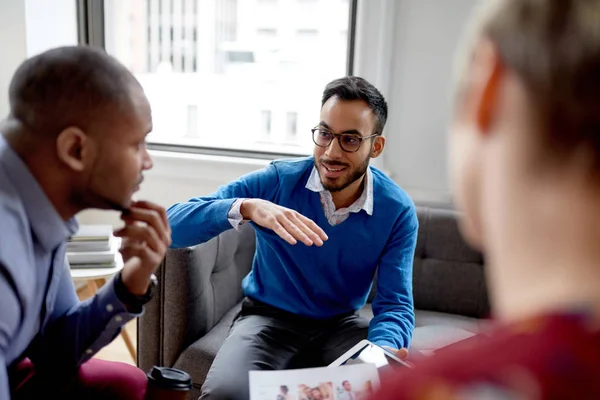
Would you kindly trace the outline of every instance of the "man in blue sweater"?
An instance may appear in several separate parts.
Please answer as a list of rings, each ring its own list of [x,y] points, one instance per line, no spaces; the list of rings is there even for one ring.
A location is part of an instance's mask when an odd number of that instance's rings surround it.
[[[313,157],[273,162],[265,168],[222,187],[212,195],[173,205],[167,212],[172,230],[173,247],[184,247],[204,242],[228,229],[250,220],[256,231],[256,253],[252,270],[242,283],[246,299],[226,341],[218,353],[204,384],[202,399],[248,399],[250,369],[287,369],[290,365],[307,366],[307,354],[319,354],[319,360],[310,360],[317,365],[328,365],[361,339],[368,338],[379,345],[400,349],[408,348],[414,326],[412,291],[412,267],[418,224],[414,205],[409,196],[382,172],[369,166],[370,159],[378,157],[384,149],[385,139],[382,135],[387,116],[387,104],[380,92],[363,78],[345,77],[329,83],[323,94],[320,121],[312,131],[315,148]],[[377,270],[377,289],[373,304],[374,318],[369,322],[356,314],[365,304]]]

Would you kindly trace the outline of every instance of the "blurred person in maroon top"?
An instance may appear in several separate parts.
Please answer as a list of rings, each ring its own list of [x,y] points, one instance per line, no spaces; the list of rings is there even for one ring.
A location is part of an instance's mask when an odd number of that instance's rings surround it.
[[[419,361],[414,369],[402,369],[384,380],[376,399],[531,399],[600,398],[600,0],[485,0],[474,16],[458,59],[450,144],[451,176],[456,205],[463,213],[460,230],[472,245],[484,252],[493,312],[493,329],[487,334],[453,345]]]

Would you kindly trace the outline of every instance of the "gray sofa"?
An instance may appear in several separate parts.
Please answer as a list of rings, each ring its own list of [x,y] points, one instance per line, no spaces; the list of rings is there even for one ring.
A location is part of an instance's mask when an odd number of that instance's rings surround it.
[[[242,300],[241,281],[250,270],[254,252],[255,240],[254,230],[249,224],[239,231],[230,230],[206,243],[189,248],[169,250],[157,274],[160,282],[157,295],[147,306],[145,312],[138,322],[138,366],[147,372],[153,365],[172,366],[190,372],[194,385],[192,398],[196,398],[214,357],[225,339]],[[471,336],[479,331],[489,310],[482,256],[468,247],[457,232],[456,211],[418,206],[418,216],[420,224],[414,262],[413,284],[416,318],[416,326],[411,348],[423,352],[432,351]],[[372,317],[371,304],[367,304],[359,313],[368,317]]]

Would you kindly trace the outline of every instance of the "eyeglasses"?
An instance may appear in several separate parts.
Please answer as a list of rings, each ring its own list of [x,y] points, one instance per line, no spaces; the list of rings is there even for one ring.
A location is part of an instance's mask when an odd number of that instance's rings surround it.
[[[316,145],[320,147],[326,148],[330,145],[334,138],[337,138],[339,146],[343,151],[352,153],[358,151],[363,141],[365,140],[380,135],[377,133],[364,137],[354,134],[335,133],[318,127],[311,129],[313,136],[313,140]]]

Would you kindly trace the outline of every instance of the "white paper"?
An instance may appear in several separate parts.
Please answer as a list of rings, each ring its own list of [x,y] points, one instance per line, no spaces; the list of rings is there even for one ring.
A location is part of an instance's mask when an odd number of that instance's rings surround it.
[[[358,364],[344,366],[288,370],[274,371],[250,371],[250,400],[365,400],[370,398],[373,392],[377,390],[380,384],[377,368],[372,364]]]

